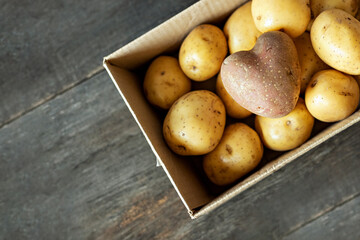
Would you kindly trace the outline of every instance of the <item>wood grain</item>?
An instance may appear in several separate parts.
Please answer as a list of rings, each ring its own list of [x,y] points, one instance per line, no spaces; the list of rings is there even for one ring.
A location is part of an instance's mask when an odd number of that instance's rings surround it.
[[[355,125],[332,138],[210,213],[196,220],[191,220],[163,170],[155,167],[155,158],[139,129],[106,72],[97,68],[103,57],[184,8],[194,1],[88,1],[31,1],[1,1],[0,14],[7,17],[0,21],[1,60],[0,103],[0,239],[155,239],[359,239],[358,227],[360,222],[360,148],[360,124]]]
[[[280,239],[295,231],[301,237],[301,227],[308,227],[324,214],[330,214],[329,210],[335,209],[350,197],[360,195],[360,166],[358,151],[360,128],[358,124],[341,133],[269,177],[209,214],[197,220],[190,220],[185,209],[162,169],[155,167],[155,159],[145,140],[122,100],[105,72],[101,72],[92,78],[25,115],[0,130],[0,190],[0,213],[2,217],[0,228],[0,239],[213,239]],[[348,224],[354,224],[351,213],[344,212],[342,218],[349,216]]]
[[[86,79],[101,68],[102,58],[171,17],[195,2],[195,0],[178,1],[142,0],[129,1],[121,0],[104,1],[88,0],[72,1],[68,0],[60,1],[56,0],[44,1],[22,1],[18,0],[8,1],[2,0],[0,4],[0,15],[4,16],[0,22],[0,59],[1,63],[0,68],[1,75],[0,84],[0,127],[75,85]]]
[[[0,156],[2,160],[0,168],[0,212],[2,221],[0,225],[0,239],[95,239],[109,234],[109,227],[115,223],[118,229],[130,231],[132,226],[144,215],[160,216],[166,212],[156,211],[156,207],[165,209],[168,204],[175,201],[181,204],[162,169],[155,167],[155,158],[127,109],[106,73],[102,72],[92,79],[45,104],[0,130]],[[186,211],[181,207],[182,217],[188,218]]]
[[[360,131],[359,124],[349,129],[339,135],[316,148],[278,172],[274,174],[248,191],[239,195],[236,200],[229,204],[236,207],[236,211],[241,211],[233,214],[228,210],[230,214],[230,219],[237,219],[238,223],[233,226],[234,230],[230,234],[231,238],[236,236],[240,236],[244,239],[282,239],[291,232],[297,229],[301,229],[305,224],[311,224],[312,221],[334,209],[335,207],[344,203],[350,198],[357,196],[360,192],[360,188],[358,184],[360,177],[357,172],[360,170],[359,155],[356,145],[359,141],[357,135]],[[325,238],[305,238],[302,239],[327,239]],[[349,236],[353,236],[355,234],[348,232]],[[216,215],[216,212],[209,215]],[[242,235],[237,235],[240,231]]]
[[[283,239],[289,239],[293,240],[300,239],[320,239],[335,240],[340,239],[345,240],[360,239],[360,232],[358,229],[360,222],[360,196],[358,195],[352,198],[337,206],[332,210],[327,213],[322,215],[318,218],[310,223],[302,227],[288,235]]]

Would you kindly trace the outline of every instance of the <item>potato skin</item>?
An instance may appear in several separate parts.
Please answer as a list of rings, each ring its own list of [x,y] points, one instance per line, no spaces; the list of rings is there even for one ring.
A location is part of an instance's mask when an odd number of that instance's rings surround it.
[[[305,99],[306,105],[310,113],[317,119],[324,122],[333,122],[342,120],[351,115],[357,108],[359,101],[359,87],[356,81],[353,77],[332,69],[330,70],[324,70],[319,72],[314,75],[305,92]]]
[[[191,82],[182,71],[179,65],[177,58],[168,56],[160,56],[154,59],[148,68],[145,76],[143,85],[145,96],[150,103],[154,105],[163,109],[169,109],[174,102],[181,96],[191,90]]]
[[[240,119],[245,118],[251,115],[252,113],[244,108],[235,101],[229,94],[224,87],[223,83],[221,79],[221,75],[219,73],[217,78],[216,85],[216,92],[223,102],[225,106],[227,115],[234,118]]]
[[[274,31],[278,30],[282,30],[294,39],[304,33],[307,27],[311,17],[311,13],[309,5],[309,0],[253,0],[252,7],[252,14],[256,27],[262,32]]]
[[[227,91],[235,101],[248,110],[258,115],[275,118],[284,116],[291,112],[294,108],[298,99],[300,91],[300,67],[298,58],[296,48],[291,38],[285,33],[277,31],[262,33],[252,51],[242,51],[232,54],[225,59],[222,65],[221,72],[221,76],[224,86]]]
[[[360,51],[359,47],[360,43],[360,22],[350,14],[340,9],[331,9],[323,12],[315,19],[311,29],[311,41],[315,51],[320,58],[327,64],[333,68],[342,72],[352,75],[360,75]]]
[[[226,127],[222,138],[216,149],[203,157],[203,169],[210,180],[217,185],[227,185],[234,182],[255,168],[261,160],[263,153],[263,147],[260,138],[256,132],[248,126],[242,123],[236,123]]]
[[[311,31],[311,28],[314,21],[314,18],[312,18],[309,22],[308,26],[307,27],[306,31],[309,32]]]
[[[319,58],[319,57],[313,49],[310,37],[310,33],[306,32],[294,40],[295,45],[297,49],[301,71],[300,80],[301,78],[301,86],[300,93],[304,93],[306,88],[312,77],[316,72],[330,68]]]
[[[358,11],[359,4],[358,0],[311,0],[310,3],[311,10],[315,18],[322,12],[326,10],[334,8],[341,9],[349,13],[353,16],[355,16]]]
[[[213,150],[219,142],[222,136],[224,130],[226,118],[226,114],[224,105],[219,97],[215,94],[207,90],[199,90],[195,91],[192,91],[179,98],[172,106],[166,116],[163,125],[163,132],[164,138],[171,150],[180,155],[200,155],[205,154]]]
[[[219,72],[222,62],[227,54],[227,42],[222,30],[215,26],[210,24],[202,24],[193,29],[184,40],[180,48],[179,55],[179,59],[180,65],[184,73],[191,79],[195,81],[204,81],[214,76]]]
[[[262,33],[256,28],[252,15],[251,11],[251,7],[252,1],[249,1],[243,5],[233,12],[226,22],[224,28],[224,33],[228,40],[229,52],[231,54],[238,51],[244,51],[251,50],[255,44],[257,39]]]
[[[357,82],[360,88],[360,75],[356,75],[352,77],[354,77],[354,78]]]
[[[301,145],[310,137],[314,123],[314,118],[309,112],[306,107],[304,100],[300,97],[294,110],[287,115],[281,118],[269,118],[258,116],[256,116],[255,121],[255,128],[259,135],[263,143],[267,148],[278,151],[285,151],[293,149]]]

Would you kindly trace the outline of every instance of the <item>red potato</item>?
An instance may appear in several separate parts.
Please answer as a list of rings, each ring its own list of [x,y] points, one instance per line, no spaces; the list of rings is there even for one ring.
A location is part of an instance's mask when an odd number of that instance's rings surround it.
[[[221,72],[221,76],[225,88],[235,101],[248,110],[258,115],[275,118],[285,116],[293,110],[299,97],[300,89],[300,66],[296,48],[292,39],[285,33],[278,31],[264,33],[260,36],[253,49],[249,51],[241,51],[233,54],[226,58],[222,65]]]
[[[225,106],[227,115],[234,118],[241,119],[245,118],[251,115],[252,113],[244,108],[235,101],[229,94],[224,87],[220,74],[219,74],[217,78],[216,85],[216,92],[223,102]]]

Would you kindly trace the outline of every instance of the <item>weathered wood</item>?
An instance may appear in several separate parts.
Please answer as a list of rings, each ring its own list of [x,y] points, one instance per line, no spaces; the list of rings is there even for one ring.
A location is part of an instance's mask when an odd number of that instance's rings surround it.
[[[17,0],[11,1],[2,0],[1,4],[0,13],[2,17],[0,23],[0,59],[1,63],[0,68],[1,77],[0,82],[0,126],[18,117],[45,102],[65,90],[70,88],[98,71],[102,63],[102,58],[171,17],[195,2],[195,0],[177,1],[165,0],[134,0],[130,1],[122,0],[103,1],[91,0],[72,1],[68,0],[62,1],[53,0],[49,1],[36,1],[26,2]]]
[[[0,216],[0,239],[225,239],[279,239],[304,226],[309,227],[313,221],[348,199],[360,193],[360,167],[358,146],[360,142],[360,123],[333,138],[282,169],[209,214],[197,220],[190,220],[185,209],[162,169],[155,167],[155,159],[148,145],[119,95],[105,72],[101,73],[0,129]],[[350,231],[349,236],[358,236]]]
[[[95,239],[102,235],[109,235],[111,226],[125,233],[130,232],[135,223],[140,223],[141,216],[148,215],[161,219],[161,215],[167,211],[163,211],[170,203],[175,202],[180,205],[176,194],[162,169],[155,167],[155,158],[126,107],[106,73],[104,71],[95,77],[23,116],[0,130],[0,187],[1,191],[0,200],[0,239]],[[187,219],[187,214],[181,205],[182,218]]]
[[[195,220],[190,219],[185,209],[162,169],[155,167],[155,158],[139,129],[106,73],[95,68],[101,64],[101,58],[183,9],[195,1],[75,1],[34,1],[30,3],[16,0],[3,2],[0,10],[1,16],[5,16],[0,23],[0,43],[6,47],[0,48],[0,58],[4,64],[0,65],[0,126],[7,122],[0,130],[0,239],[284,239],[358,239],[360,179],[360,124],[355,125],[311,151],[207,215]]]
[[[359,124],[343,132],[301,157],[284,168],[240,195],[234,200],[229,203],[228,209],[218,209],[205,217],[209,218],[221,216],[224,220],[224,224],[229,223],[230,227],[226,236],[231,238],[252,239],[281,239],[293,230],[298,229],[322,215],[351,198],[360,194],[360,177],[358,173],[360,169],[359,151],[356,145],[360,143],[359,135],[360,127]],[[349,236],[356,236],[356,233],[348,232]],[[324,239],[322,238],[306,238],[310,239]]]
[[[360,224],[360,198],[359,194],[356,198],[352,198],[348,201],[343,204],[338,206],[333,210],[323,215],[312,222],[302,227],[288,235],[285,239],[293,240],[300,239],[317,239],[336,240],[340,239],[343,240],[347,240],[360,239],[360,231],[358,231]]]

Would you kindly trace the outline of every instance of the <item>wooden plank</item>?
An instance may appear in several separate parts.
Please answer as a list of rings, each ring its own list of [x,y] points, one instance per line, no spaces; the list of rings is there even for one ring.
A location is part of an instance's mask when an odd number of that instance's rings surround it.
[[[360,124],[356,124],[298,159],[243,193],[239,195],[224,206],[222,206],[198,221],[205,226],[196,225],[196,231],[203,233],[208,229],[207,236],[217,234],[226,239],[282,239],[290,232],[319,217],[335,207],[360,194],[360,164],[359,160],[360,153],[358,148],[360,128]],[[349,240],[353,236],[357,236],[356,232],[348,232]],[[192,233],[196,237],[200,238],[201,234]],[[323,239],[321,238],[303,238],[307,239]]]
[[[66,0],[61,2],[56,0],[46,1],[35,0],[28,3],[18,0],[10,1],[2,0],[0,11],[2,18],[0,22],[0,41],[1,45],[0,52],[0,70],[1,74],[0,85],[0,127],[84,80],[101,69],[102,58],[166,20],[195,2],[195,0],[177,1],[165,0],[116,0],[106,1],[88,0],[74,1]]]
[[[173,211],[169,204],[176,203],[183,219],[189,219],[186,212],[162,169],[155,167],[155,158],[139,129],[105,71],[91,79],[23,116],[0,130],[0,216],[0,239],[94,239],[111,235],[112,231],[131,232],[134,224],[140,223],[143,216],[161,219],[162,215]]]
[[[360,231],[358,231],[360,224],[360,196],[355,197],[357,198],[353,198],[339,206],[338,206],[332,211],[323,215],[310,223],[286,236],[283,240],[288,239],[294,240],[299,239],[316,239],[339,240],[337,239],[347,240],[360,239]]]
[[[34,1],[28,4],[16,0],[2,2],[1,14],[6,17],[0,23],[1,29],[0,40],[5,48],[0,48],[0,58],[7,64],[0,65],[0,126],[7,122],[0,130],[0,239],[240,239],[274,239],[289,238],[308,239],[307,231],[313,231],[318,238],[332,235],[331,227],[353,239],[359,238],[356,227],[359,222],[357,205],[360,191],[360,155],[359,144],[360,124],[354,126],[310,152],[206,216],[194,221],[190,220],[184,207],[161,168],[155,168],[155,159],[144,138],[106,73],[96,68],[101,62],[102,57],[145,32],[195,1],[94,1]],[[323,233],[318,233],[314,228],[327,224]],[[337,222],[344,223],[343,227],[336,226]]]
[[[101,72],[85,82],[55,98],[0,129],[0,216],[0,239],[239,239],[280,239],[324,214],[353,196],[360,194],[360,178],[359,145],[360,123],[338,135],[246,191],[219,208],[197,220],[191,220],[176,193],[161,168],[155,168],[155,159],[139,129],[106,73]],[[348,232],[349,236],[357,236],[355,232]],[[335,214],[333,221],[337,221]]]

